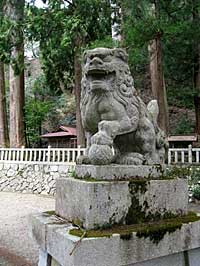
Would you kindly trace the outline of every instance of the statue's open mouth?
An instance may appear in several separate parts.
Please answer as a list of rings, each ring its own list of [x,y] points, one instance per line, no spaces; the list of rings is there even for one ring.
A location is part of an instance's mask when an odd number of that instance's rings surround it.
[[[103,82],[109,82],[107,81],[111,80],[115,78],[115,72],[113,71],[108,71],[104,69],[102,69],[90,68],[87,73],[87,77],[92,83],[95,82],[95,83],[98,82],[98,83]]]

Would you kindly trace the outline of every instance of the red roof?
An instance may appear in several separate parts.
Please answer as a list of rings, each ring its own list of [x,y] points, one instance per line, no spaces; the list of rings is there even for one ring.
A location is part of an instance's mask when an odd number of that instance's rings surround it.
[[[72,135],[75,135],[76,137],[77,133],[76,128],[63,126],[62,127],[61,125],[59,129],[61,129],[66,132],[68,132]]]
[[[42,135],[41,137],[45,138],[58,137],[74,136],[75,137],[77,136],[76,129],[77,128],[68,127],[64,126],[60,126],[58,131],[57,132],[53,132]]]

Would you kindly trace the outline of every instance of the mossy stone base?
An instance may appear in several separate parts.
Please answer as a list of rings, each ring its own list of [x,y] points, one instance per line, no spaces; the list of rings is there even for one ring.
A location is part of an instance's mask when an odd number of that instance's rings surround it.
[[[187,180],[183,179],[161,180],[148,180],[140,178],[128,181],[87,181],[71,178],[63,178],[58,180],[57,179],[56,196],[56,214],[87,229],[102,228],[106,228],[116,224],[136,224],[148,221],[157,221],[161,219],[169,218],[174,216],[187,214],[188,201],[187,194]]]
[[[80,239],[80,237],[74,236],[69,233],[72,229],[77,229],[71,224],[53,224],[51,217],[46,214],[32,215],[32,225],[35,225],[32,229],[33,234],[40,247],[43,246],[43,250],[54,258],[60,266],[109,266],[113,265],[118,266],[152,266],[159,265],[166,266],[173,265],[183,266],[187,265],[194,266],[199,266],[200,256],[200,238],[199,234],[200,228],[200,221],[184,223],[179,227],[170,232],[166,231],[162,238],[158,242],[153,241],[152,235],[151,233],[144,235],[137,235],[137,232],[133,232],[129,237],[123,237],[118,233],[111,234],[113,235]],[[188,260],[189,264],[185,264]],[[43,266],[47,265],[38,264]],[[45,232],[43,229],[45,226]]]

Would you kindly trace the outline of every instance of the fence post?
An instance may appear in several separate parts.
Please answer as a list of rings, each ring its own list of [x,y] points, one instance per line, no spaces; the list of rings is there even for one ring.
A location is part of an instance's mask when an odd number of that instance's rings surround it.
[[[23,161],[24,155],[24,151],[25,147],[23,145],[21,148],[21,152],[20,161]]]
[[[168,164],[171,164],[171,152],[169,148],[168,153]]]
[[[76,148],[78,148],[77,151],[77,156],[78,158],[81,154],[81,152],[80,148],[81,150],[81,145],[77,145],[79,146]]]
[[[192,145],[189,145],[188,148],[188,162],[192,164]]]
[[[47,158],[47,162],[50,162],[50,154],[51,150],[50,152],[51,146],[49,144],[48,149]]]

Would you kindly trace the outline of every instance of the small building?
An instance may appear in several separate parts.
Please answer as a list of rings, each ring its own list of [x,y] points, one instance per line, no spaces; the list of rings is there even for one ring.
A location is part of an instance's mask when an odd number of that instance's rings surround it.
[[[47,141],[47,145],[52,147],[53,148],[76,148],[77,146],[77,135],[76,128],[64,126],[60,126],[58,130],[54,132],[48,133],[41,136],[41,137]]]
[[[196,135],[173,135],[175,136],[170,136],[168,137],[169,147],[172,148],[185,148],[189,146],[190,145],[192,145],[194,147],[198,147],[199,143],[198,140],[198,136]]]

